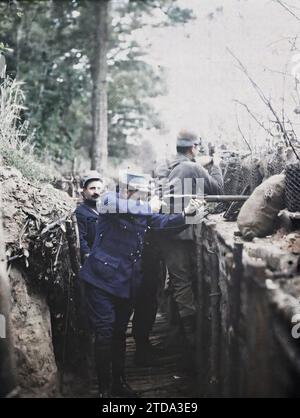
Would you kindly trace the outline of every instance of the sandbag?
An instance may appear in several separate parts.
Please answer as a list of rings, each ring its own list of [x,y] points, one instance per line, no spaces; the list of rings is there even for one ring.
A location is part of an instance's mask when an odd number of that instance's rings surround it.
[[[269,178],[256,188],[252,194],[242,207],[239,214],[237,221],[239,229],[243,237],[247,240],[251,240],[255,237],[264,237],[273,233],[276,223],[279,211],[285,207],[284,195],[285,181],[285,174],[279,174]]]

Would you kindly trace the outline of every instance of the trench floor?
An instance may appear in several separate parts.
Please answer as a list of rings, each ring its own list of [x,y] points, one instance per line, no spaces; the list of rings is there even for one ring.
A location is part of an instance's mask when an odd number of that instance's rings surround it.
[[[134,363],[135,342],[131,335],[131,322],[129,325],[127,333],[127,344],[126,373],[128,382],[138,394],[140,398],[181,398],[196,397],[197,385],[196,380],[196,376],[192,376],[181,370],[182,362],[182,357],[181,352],[184,343],[175,328],[170,326],[165,315],[158,314],[156,320],[151,336],[151,341],[153,345],[163,349],[153,366],[149,367],[137,367]],[[96,380],[93,376],[88,383],[73,382],[72,389],[64,395],[65,397],[94,398],[98,397]]]

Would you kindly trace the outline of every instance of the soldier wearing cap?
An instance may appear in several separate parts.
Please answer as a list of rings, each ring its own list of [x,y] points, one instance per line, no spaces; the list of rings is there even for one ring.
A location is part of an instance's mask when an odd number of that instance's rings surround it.
[[[177,234],[172,235],[171,239],[163,240],[161,245],[169,275],[170,284],[174,300],[178,309],[181,324],[185,334],[187,345],[189,349],[186,356],[188,369],[194,368],[192,363],[188,360],[193,358],[194,346],[195,346],[194,339],[196,312],[194,271],[195,271],[195,251],[194,242],[196,225],[190,225],[187,229]],[[177,137],[177,154],[174,160],[169,163],[168,167],[160,171],[165,173],[167,177],[167,182],[168,190],[172,190],[176,194],[222,194],[223,188],[223,181],[221,171],[216,159],[211,161],[210,173],[203,166],[195,161],[199,151],[200,139],[194,132],[188,131],[181,131]],[[189,184],[189,190],[185,190]]]
[[[94,241],[96,229],[96,223],[98,219],[98,213],[96,207],[96,203],[101,194],[104,190],[104,186],[99,173],[96,171],[91,171],[82,177],[82,184],[83,192],[82,190],[83,202],[76,208],[75,212],[77,219],[80,241],[80,246],[81,258],[82,264],[89,254]]]
[[[102,196],[98,206],[99,215],[95,240],[92,248],[80,272],[80,277],[85,283],[88,312],[95,334],[95,360],[100,392],[101,397],[119,396],[126,397],[133,397],[137,396],[127,383],[125,377],[126,329],[131,315],[134,302],[143,278],[141,268],[141,261],[145,234],[149,229],[180,228],[185,227],[185,216],[201,206],[201,202],[192,200],[183,213],[172,215],[163,215],[158,213],[161,205],[157,198],[153,198],[149,203],[145,201],[145,193],[143,176],[131,175],[129,180],[120,187],[119,193],[111,192],[106,193]]]
[[[156,238],[156,232],[148,230],[145,235],[141,260],[142,280],[134,301],[134,314],[132,318],[132,334],[135,341],[136,350],[134,356],[134,362],[136,366],[143,367],[152,366],[157,361],[157,355],[161,353],[160,349],[150,343],[150,333],[155,322],[158,306],[157,295],[162,274],[161,267],[161,256],[157,247]],[[128,182],[127,189],[136,194],[138,192],[143,201],[148,201],[151,190],[150,185],[152,178],[148,175],[142,175],[132,173],[127,173]]]

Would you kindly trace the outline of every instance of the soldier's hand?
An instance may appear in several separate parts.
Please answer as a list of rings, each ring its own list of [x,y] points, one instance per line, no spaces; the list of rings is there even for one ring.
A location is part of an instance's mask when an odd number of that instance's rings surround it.
[[[212,156],[206,155],[202,155],[198,157],[197,156],[197,161],[205,168],[206,168],[212,164],[213,163],[213,159]]]
[[[219,155],[215,153],[213,156],[212,160],[214,165],[219,166],[221,161],[221,159]]]
[[[162,205],[162,201],[157,197],[159,196],[154,196],[149,202],[150,208],[151,206],[151,211],[154,213],[158,213],[160,210]]]
[[[203,208],[203,207],[205,204],[206,203],[204,199],[191,199],[188,205],[184,210],[184,214],[187,215],[191,215],[196,214],[196,212]]]

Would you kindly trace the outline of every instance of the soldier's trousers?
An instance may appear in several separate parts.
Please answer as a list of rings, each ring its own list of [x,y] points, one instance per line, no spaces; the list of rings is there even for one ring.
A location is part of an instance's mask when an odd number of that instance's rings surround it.
[[[114,296],[90,284],[86,284],[86,296],[88,316],[93,330],[95,334],[95,346],[96,352],[100,352],[105,353],[107,366],[112,366],[112,375],[114,379],[124,375],[126,348],[126,331],[130,317],[132,313],[132,302],[127,299],[122,299]],[[107,368],[104,372],[105,376],[109,371]],[[104,363],[102,368],[106,367]]]
[[[191,240],[163,240],[162,249],[169,275],[171,291],[178,308],[179,314],[181,318],[187,317],[195,315],[196,311],[195,288],[196,290],[195,276],[196,268],[195,243]]]
[[[148,236],[148,239],[145,244],[142,256],[142,264],[143,280],[136,296],[134,306],[134,316],[132,322],[132,332],[138,349],[149,345],[149,337],[155,321],[158,307],[158,290],[160,286],[163,288],[164,282],[162,261],[157,242],[153,238]]]
[[[132,322],[133,329],[132,327],[133,336],[137,345],[142,346],[146,346],[149,342],[149,336],[155,321],[157,310],[158,304],[157,297],[159,281],[159,276],[154,275],[150,277],[149,275],[145,275],[144,280],[138,293],[136,299],[134,307],[134,316]]]

